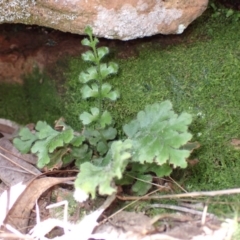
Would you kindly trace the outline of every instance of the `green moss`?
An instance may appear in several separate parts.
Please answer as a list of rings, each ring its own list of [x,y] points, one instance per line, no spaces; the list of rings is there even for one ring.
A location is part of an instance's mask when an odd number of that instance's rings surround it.
[[[19,123],[24,123],[28,122],[27,102],[24,100],[25,96],[23,89],[20,85],[16,84],[10,84],[12,85],[6,84],[0,84],[0,118],[4,118],[13,120]]]
[[[22,124],[26,124],[31,122],[35,123],[39,120],[44,120],[52,124],[57,119],[62,116],[62,112],[61,107],[62,103],[61,99],[57,92],[54,82],[48,78],[45,74],[41,74],[37,69],[33,73],[25,77],[23,84],[0,84],[0,101],[1,105],[0,110],[0,118],[10,119]]]
[[[52,123],[62,115],[62,101],[57,91],[54,81],[50,79],[45,75],[40,73],[36,70],[30,75],[25,77],[23,87],[26,99],[28,106],[28,112],[30,121],[36,122],[39,120],[44,120],[50,123]]]

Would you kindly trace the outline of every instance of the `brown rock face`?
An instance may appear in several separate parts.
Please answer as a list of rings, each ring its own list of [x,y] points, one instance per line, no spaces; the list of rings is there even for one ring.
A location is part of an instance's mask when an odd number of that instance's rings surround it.
[[[93,29],[95,35],[106,38],[126,40],[145,37],[160,33],[163,34],[181,34],[189,24],[204,12],[207,7],[208,0],[0,0],[0,7],[1,11],[0,18],[0,23],[21,23],[49,27],[67,32],[82,34],[86,25],[90,25]]]

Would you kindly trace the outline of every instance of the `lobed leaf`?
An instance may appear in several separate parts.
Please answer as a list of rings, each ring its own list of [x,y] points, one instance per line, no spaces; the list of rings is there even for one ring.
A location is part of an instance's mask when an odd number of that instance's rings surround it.
[[[118,72],[118,65],[116,63],[112,62],[108,63],[109,64],[104,63],[100,64],[100,73],[103,79],[107,77],[108,75],[115,74]]]
[[[38,121],[35,128],[37,130],[36,135],[39,139],[43,139],[49,136],[50,135],[56,135],[58,132],[55,130],[49,125],[44,121]]]
[[[91,108],[91,113],[85,112],[82,113],[79,118],[82,122],[85,125],[89,125],[89,124],[94,122],[98,120],[99,116],[99,109],[95,107],[93,108]]]
[[[92,97],[97,97],[99,95],[98,90],[98,85],[95,83],[94,82],[91,86],[91,87],[87,85],[84,85],[81,90],[83,100],[84,99],[86,99]]]
[[[97,150],[101,156],[102,156],[107,153],[107,152],[109,148],[108,143],[107,145],[106,141],[102,141],[100,140],[97,144]]]
[[[81,164],[80,171],[75,182],[75,188],[80,189],[87,194],[91,194],[92,198],[95,198],[96,190],[97,188],[102,196],[106,194],[110,195],[117,190],[112,186],[112,182],[114,178],[121,179],[123,172],[127,166],[128,160],[132,155],[128,152],[131,148],[131,141],[129,140],[123,141],[125,142],[119,141],[113,142],[110,149],[108,153],[103,161],[109,162],[110,163],[103,167],[98,166],[94,166],[92,163],[88,162]]]
[[[36,140],[31,148],[31,152],[36,154],[38,157],[38,166],[41,168],[46,165],[50,162],[50,153],[53,153],[57,148],[62,147],[66,144],[70,143],[72,140],[74,136],[73,130],[67,126],[66,129],[61,132],[59,132],[55,130],[45,122],[39,121],[36,125],[36,135],[37,139]]]
[[[90,127],[86,127],[83,132],[83,133],[85,137],[89,142],[92,146],[97,146],[97,144],[101,139],[102,138],[100,133],[99,131],[95,129]]]
[[[190,151],[179,148],[186,144],[191,139],[192,135],[187,132],[188,126],[192,121],[191,114],[183,113],[179,116],[173,112],[171,101],[164,101],[164,102],[146,106],[144,111],[140,111],[137,116],[137,119],[132,121],[124,126],[123,129],[128,137],[133,140],[133,161],[138,161],[142,163],[146,162],[151,163],[155,162],[156,164],[161,165],[168,163],[173,164],[173,167],[179,166],[183,168],[187,166],[186,159],[190,154]]]
[[[61,132],[57,132],[57,133],[54,137],[54,135],[48,137],[46,140],[49,139],[50,141],[48,147],[48,149],[50,153],[54,151],[56,148],[64,146],[64,144],[67,144],[71,142],[74,136],[73,129],[69,128]]]
[[[117,132],[116,128],[110,127],[106,128],[101,130],[100,129],[101,133],[106,140],[112,140],[116,138]]]
[[[100,47],[97,49],[97,53],[98,55],[99,61],[105,56],[109,53],[109,48],[107,47]]]
[[[107,111],[104,111],[102,115],[101,116],[99,121],[102,128],[105,128],[106,126],[111,124],[112,122],[112,118],[111,114]]]
[[[117,131],[116,129],[112,127],[109,127],[107,128],[96,130],[92,128],[85,128],[83,133],[84,135],[91,145],[96,147],[100,154],[101,155],[105,154],[109,148],[109,144],[106,143],[110,140],[116,139]]]
[[[118,91],[114,90],[116,91],[111,91],[112,88],[110,84],[106,83],[105,82],[102,86],[101,91],[102,97],[107,98],[113,101],[114,101],[118,98],[119,98],[120,95]]]
[[[94,54],[91,50],[89,50],[87,51],[81,55],[83,60],[87,62],[89,61],[92,62],[96,62],[96,58]]]
[[[73,147],[70,151],[70,153],[64,156],[62,162],[63,160],[63,164],[67,164],[75,160],[75,165],[79,168],[82,163],[90,161],[92,157],[92,152],[88,147],[88,145],[84,144],[79,147]]]
[[[168,164],[164,164],[160,166],[157,166],[154,162],[153,165],[152,163],[148,169],[149,172],[154,172],[157,176],[157,177],[161,178],[160,177],[168,176],[172,173],[172,169],[170,165]]]
[[[82,83],[86,83],[92,80],[96,80],[98,79],[98,75],[96,66],[92,66],[90,67],[85,71],[87,72],[81,72],[79,76],[79,81]]]
[[[19,137],[14,139],[13,142],[14,146],[22,153],[28,153],[30,150],[33,143],[37,140],[37,136],[36,136],[26,127],[24,128],[22,128],[19,132]]]
[[[36,154],[38,158],[38,161],[37,166],[40,168],[42,168],[47,165],[50,161],[50,157],[48,153],[48,149],[46,141],[42,140],[40,140],[36,142],[31,149],[31,152]]]
[[[120,97],[119,91],[117,90],[113,91],[112,91],[105,95],[105,98],[109,98],[110,100],[115,101]]]
[[[85,137],[82,135],[78,136],[73,136],[75,137],[71,140],[70,144],[71,142],[71,146],[72,145],[75,147],[80,147],[78,146],[83,145],[81,144],[85,141]]]
[[[131,122],[123,126],[123,130],[127,136],[131,139],[136,134],[140,127],[139,124],[140,123],[136,120],[132,120]]]
[[[63,161],[62,160],[65,155],[68,154],[68,149],[66,148],[63,148],[59,149],[60,150],[54,152],[54,153],[50,155],[50,161],[45,167],[50,171],[54,169],[58,169],[62,167],[63,163]],[[40,166],[43,167],[45,166]]]
[[[84,38],[81,42],[82,45],[91,47],[91,43],[89,39],[88,38]]]
[[[91,27],[90,26],[86,26],[84,30],[84,32],[90,36],[92,35],[93,31]]]

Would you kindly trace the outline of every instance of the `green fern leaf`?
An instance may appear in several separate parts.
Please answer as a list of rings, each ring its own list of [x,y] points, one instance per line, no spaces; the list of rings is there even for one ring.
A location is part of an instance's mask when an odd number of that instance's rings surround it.
[[[102,97],[107,98],[113,101],[114,101],[119,98],[120,95],[118,91],[116,89],[115,91],[111,90],[112,88],[112,86],[110,84],[106,83],[104,83],[101,88],[101,93]]]
[[[54,152],[58,147],[62,147],[66,144],[70,143],[71,141],[74,137],[73,131],[71,128],[67,128],[61,132],[59,132],[55,130],[45,122],[39,121],[36,126],[36,135],[38,139],[39,140],[36,140],[31,149],[31,152],[36,154],[38,157],[38,166],[41,168],[46,165],[50,162],[50,158],[49,154]]]
[[[133,161],[153,163],[154,162],[160,165],[167,163],[173,164],[173,167],[179,166],[183,168],[187,166],[186,159],[190,154],[189,150],[179,149],[191,139],[192,135],[187,132],[189,124],[191,123],[192,119],[190,114],[184,113],[178,116],[172,109],[172,105],[170,101],[164,101],[164,102],[146,106],[144,111],[140,111],[137,116],[137,119],[132,121],[124,126],[123,129],[127,136],[133,140]]]
[[[79,76],[79,81],[82,83],[87,83],[92,80],[97,80],[98,78],[97,68],[96,66],[92,66],[88,68],[85,72],[81,72]]]
[[[107,47],[100,47],[97,49],[97,53],[98,55],[99,61],[105,56],[109,53],[109,48]]]
[[[81,114],[80,114],[79,118],[82,122],[84,125],[89,125],[89,124],[94,122],[98,120],[99,116],[99,109],[95,107],[94,107],[90,109],[91,113],[85,112],[84,112]]]
[[[65,155],[64,154],[63,161],[62,159],[64,165],[69,163],[75,160],[75,165],[79,168],[82,163],[86,162],[91,160],[92,156],[92,152],[88,147],[86,144],[84,144],[78,147],[74,147],[71,149],[69,154]]]
[[[117,132],[116,128],[111,127],[107,127],[109,128],[103,129],[101,130],[101,134],[103,135],[106,140],[114,140],[116,138]]]
[[[89,39],[85,38],[81,41],[81,44],[85,46],[89,46],[90,48],[91,44],[91,43]]]
[[[131,141],[129,140],[123,141],[125,142],[119,141],[113,142],[110,149],[108,153],[103,161],[110,162],[105,166],[96,166],[89,162],[83,163],[80,168],[80,173],[79,173],[75,182],[75,187],[80,189],[87,194],[91,194],[92,198],[95,198],[96,189],[98,188],[100,194],[103,195],[105,194],[110,195],[117,190],[112,186],[112,181],[116,178],[120,179],[127,165],[128,159],[132,156],[129,152],[131,148]]]
[[[112,62],[108,63],[109,64],[104,63],[100,64],[100,73],[103,79],[107,77],[108,75],[115,74],[118,72],[118,65],[116,63]]]
[[[86,52],[82,54],[82,59],[85,61],[95,62],[95,58],[94,53],[90,50],[86,51]]]
[[[96,97],[99,96],[98,89],[98,85],[96,83],[92,83],[94,84],[91,84],[91,86],[85,85],[81,88],[82,98],[85,99],[92,97]]]
[[[44,121],[38,121],[35,128],[37,130],[36,135],[39,138],[37,139],[42,139],[46,138],[50,135],[56,135],[58,132],[55,130],[49,125]]]
[[[153,172],[157,175],[156,176],[160,178],[161,177],[168,176],[172,173],[172,169],[168,163],[167,165],[167,163],[160,166],[156,166],[156,163],[152,163],[154,164],[150,164],[148,170],[149,172]]]
[[[72,146],[76,147],[80,147],[78,146],[82,145],[83,141],[84,143],[85,137],[82,135],[78,136],[74,136],[74,138],[70,141],[72,142],[70,142]]]
[[[105,128],[106,126],[111,124],[112,122],[112,118],[111,114],[107,111],[106,112],[105,110],[101,116],[100,120],[99,120],[101,127],[101,128]]]
[[[21,129],[18,135],[19,135],[19,137],[14,139],[13,142],[14,146],[21,152],[24,153],[28,153],[30,150],[33,143],[37,138],[27,127]]]

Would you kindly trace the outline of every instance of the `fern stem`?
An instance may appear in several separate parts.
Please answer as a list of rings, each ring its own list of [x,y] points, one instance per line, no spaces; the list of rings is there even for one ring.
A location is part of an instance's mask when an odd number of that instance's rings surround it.
[[[99,118],[97,119],[100,119],[102,115],[102,95],[101,91],[102,85],[102,79],[103,81],[100,69],[100,62],[99,57],[97,51],[96,45],[95,44],[92,48],[96,62],[98,77],[97,81],[98,89],[98,102],[99,114]],[[93,42],[93,38],[91,33],[90,37],[90,41]]]

